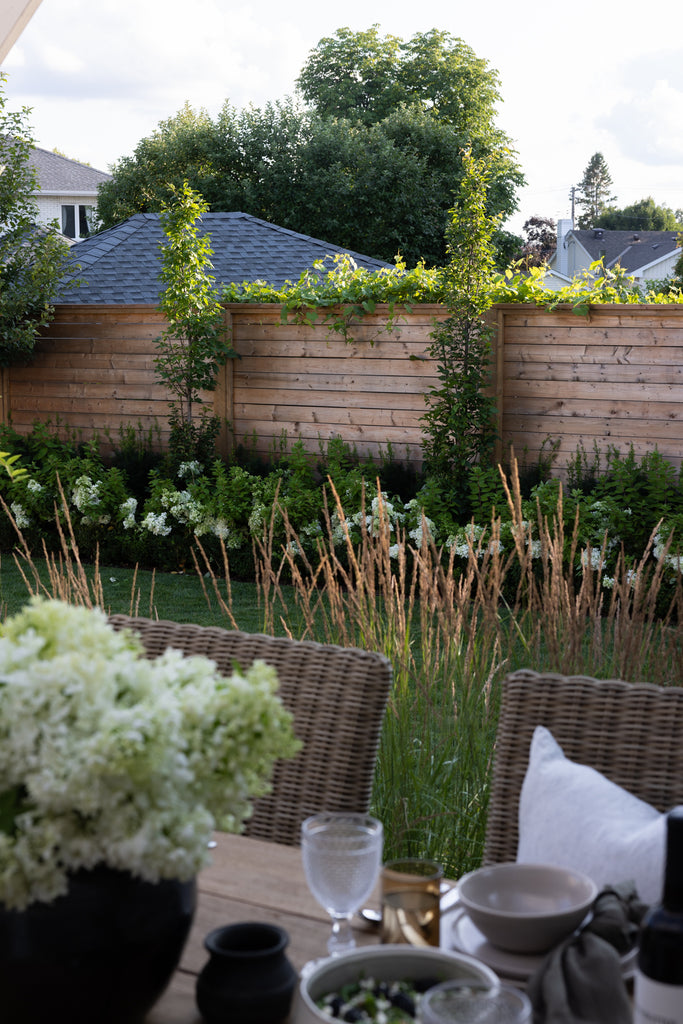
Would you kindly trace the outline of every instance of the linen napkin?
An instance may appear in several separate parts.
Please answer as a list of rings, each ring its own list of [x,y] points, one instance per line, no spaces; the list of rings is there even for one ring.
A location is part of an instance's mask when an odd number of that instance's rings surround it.
[[[621,957],[635,946],[641,920],[648,907],[639,899],[634,884],[627,882],[603,889],[594,901],[592,917],[585,926],[550,953],[528,983],[528,992],[534,1011],[534,1024],[631,1024],[632,1009],[621,968]]]

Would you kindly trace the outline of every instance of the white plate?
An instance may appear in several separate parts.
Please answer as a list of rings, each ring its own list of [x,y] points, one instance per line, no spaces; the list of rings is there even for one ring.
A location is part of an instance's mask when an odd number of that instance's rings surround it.
[[[476,927],[469,917],[466,911],[458,902],[441,914],[441,946],[471,955],[491,968],[502,977],[517,981],[527,981],[543,963],[546,954],[520,954],[503,950],[492,945]],[[629,977],[633,972],[638,951],[634,949],[622,957],[622,971],[625,977]]]

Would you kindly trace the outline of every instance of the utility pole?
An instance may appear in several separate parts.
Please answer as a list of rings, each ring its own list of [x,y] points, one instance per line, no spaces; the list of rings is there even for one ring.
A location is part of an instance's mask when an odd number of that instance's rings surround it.
[[[569,196],[571,203],[571,212],[572,230],[574,230],[575,224],[575,198],[577,187],[575,186],[571,186]]]

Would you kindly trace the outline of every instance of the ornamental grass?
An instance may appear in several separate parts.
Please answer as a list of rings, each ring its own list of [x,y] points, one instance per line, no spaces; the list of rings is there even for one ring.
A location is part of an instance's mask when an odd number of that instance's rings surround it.
[[[572,534],[566,536],[561,505],[552,521],[540,514],[535,525],[523,520],[519,480],[515,467],[505,486],[513,520],[514,549],[506,554],[499,540],[500,522],[494,518],[488,532],[471,541],[465,566],[454,551],[437,550],[424,527],[420,546],[411,545],[404,531],[392,534],[379,497],[379,515],[366,517],[360,545],[348,535],[342,549],[332,542],[332,522],[347,522],[339,495],[334,509],[326,509],[327,536],[319,540],[316,560],[308,559],[283,507],[276,509],[286,523],[287,543],[278,551],[273,543],[273,518],[256,547],[257,575],[265,631],[282,623],[292,637],[380,650],[393,664],[394,685],[380,745],[372,810],[385,823],[386,857],[428,856],[441,862],[453,878],[479,865],[483,850],[490,766],[498,713],[500,679],[508,672],[524,666],[546,671],[667,684],[683,679],[683,594],[679,577],[672,596],[662,597],[666,558],[652,559],[654,535],[635,566],[618,557],[616,571],[607,586],[602,576],[608,537],[599,551],[579,550],[578,516]],[[237,622],[228,587],[209,570],[212,588],[232,626]],[[230,577],[225,554],[225,579]]]
[[[394,683],[379,750],[372,810],[385,824],[385,857],[426,856],[439,860],[452,878],[480,864],[483,849],[490,766],[498,714],[500,681],[505,674],[520,667],[668,685],[683,678],[683,592],[679,573],[672,588],[667,570],[666,546],[653,558],[656,530],[637,562],[620,556],[608,580],[603,569],[610,539],[606,535],[600,549],[580,549],[578,515],[572,531],[565,531],[561,493],[555,515],[538,514],[535,524],[523,519],[520,481],[515,466],[504,483],[512,518],[513,550],[500,544],[500,520],[494,517],[485,533],[470,532],[466,559],[452,549],[436,549],[425,520],[418,543],[399,526],[392,529],[379,490],[357,542],[346,527],[342,546],[332,534],[348,521],[339,495],[333,491],[335,506],[324,510],[324,529],[313,558],[306,550],[277,499],[254,550],[261,631],[380,651],[393,662]],[[240,628],[240,606],[230,583],[229,552],[222,546],[223,567],[218,573],[197,539],[195,566],[206,601],[219,604],[227,628]],[[98,605],[101,595],[88,580],[67,529],[59,560],[53,559],[49,585],[55,595],[79,603]],[[20,551],[29,590],[33,580],[30,551]],[[285,544],[274,540],[284,521]],[[135,595],[131,593],[131,611],[136,612]]]

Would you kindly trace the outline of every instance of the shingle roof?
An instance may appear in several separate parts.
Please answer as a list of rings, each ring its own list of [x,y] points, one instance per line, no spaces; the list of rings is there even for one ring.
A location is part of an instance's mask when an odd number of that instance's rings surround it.
[[[70,254],[74,269],[61,283],[54,301],[58,303],[111,304],[157,304],[164,286],[159,277],[161,269],[160,244],[165,238],[157,213],[135,214],[119,225],[72,245]],[[262,280],[280,288],[286,280],[294,281],[318,259],[347,252],[359,266],[375,271],[391,265],[278,226],[240,212],[205,213],[201,223],[210,237],[214,278],[218,289],[225,284]],[[75,283],[80,277],[81,285]]]
[[[50,151],[35,147],[30,151],[29,162],[37,171],[40,191],[44,193],[61,193],[96,194],[98,185],[111,179],[111,175]]]
[[[593,228],[573,231],[574,236],[584,247],[593,260],[599,260],[603,255],[605,266],[609,268],[617,263],[626,271],[631,273],[658,260],[675,251],[678,247],[676,231],[649,231],[615,230]]]

